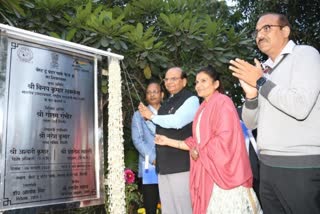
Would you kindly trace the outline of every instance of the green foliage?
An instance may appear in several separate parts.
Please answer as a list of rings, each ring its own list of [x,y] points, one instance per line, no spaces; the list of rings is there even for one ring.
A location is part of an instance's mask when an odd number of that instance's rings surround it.
[[[126,213],[128,214],[132,214],[136,213],[137,209],[137,208],[142,207],[143,198],[141,193],[139,192],[137,183],[133,183],[131,184],[126,184],[125,188],[126,202]]]
[[[253,54],[251,40],[246,38],[248,34],[235,31],[227,18],[232,15],[224,2],[201,0],[184,0],[174,1],[150,0],[114,1],[107,3],[103,1],[69,0],[29,0],[30,7],[24,7],[26,16],[13,21],[19,27],[50,35],[59,38],[80,43],[102,49],[110,49],[125,56],[123,67],[129,72],[140,93],[140,97],[144,97],[144,82],[151,78],[162,79],[166,69],[171,66],[183,66],[190,75],[190,86],[193,86],[194,74],[198,68],[210,63],[217,67],[225,76],[230,76],[227,66],[229,60],[237,56],[243,57]],[[232,85],[227,82],[227,89],[234,89],[228,87]],[[124,93],[124,100],[130,94]],[[104,92],[106,88],[102,87]]]
[[[16,13],[16,15],[24,15],[24,12],[20,5],[22,1],[20,0],[0,0],[1,9],[2,8],[6,9],[4,10],[8,10],[12,11]]]
[[[138,155],[137,151],[132,148],[126,148],[125,151],[125,167],[128,168],[129,168],[136,172],[138,171]]]
[[[12,18],[10,17],[15,16],[15,18],[18,18],[25,15],[24,11],[20,5],[22,1],[20,0],[0,0],[0,17],[7,23],[11,25],[13,25],[13,24],[11,20]],[[1,20],[0,18],[0,22],[1,24]]]
[[[63,9],[64,5],[65,5],[70,1],[68,0],[35,0],[35,4],[37,8],[41,9],[48,12],[52,10],[57,11],[60,9]]]

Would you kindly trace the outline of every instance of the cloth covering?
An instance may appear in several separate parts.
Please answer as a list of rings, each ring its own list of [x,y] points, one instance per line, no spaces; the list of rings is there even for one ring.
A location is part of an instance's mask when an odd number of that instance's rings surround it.
[[[252,188],[248,188],[241,186],[234,188],[230,190],[225,190],[214,184],[213,191],[213,197],[211,197],[206,214],[262,214],[262,210],[258,200]]]
[[[244,138],[237,113],[233,103],[230,98],[216,91],[208,100],[203,102],[196,113],[194,121],[198,120],[199,115],[203,109],[203,114],[200,123],[201,136],[200,137],[200,143],[197,142],[196,131],[196,123],[193,123],[193,136],[186,139],[186,143],[190,149],[197,147],[199,154],[199,158],[195,161],[191,159],[190,178],[190,187],[193,209],[193,213],[205,214],[212,193],[213,185],[216,184],[221,188],[226,190],[241,186],[252,188],[252,174],[248,157],[245,146]]]

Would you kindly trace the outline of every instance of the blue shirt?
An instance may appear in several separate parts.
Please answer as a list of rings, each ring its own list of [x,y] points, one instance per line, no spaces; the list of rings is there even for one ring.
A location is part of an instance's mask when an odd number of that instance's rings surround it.
[[[136,149],[138,150],[139,154],[139,167],[138,177],[142,177],[145,161],[145,156],[149,154],[149,164],[152,164],[156,157],[154,140],[155,134],[155,124],[154,124],[150,121],[145,121],[144,119],[139,112],[140,111],[136,111],[133,116],[132,121],[131,128],[131,132],[133,143]],[[149,105],[148,107],[155,115],[156,111],[153,107]]]
[[[199,107],[199,99],[195,96],[191,96],[186,100],[180,108],[176,110],[177,111],[173,114],[161,115],[155,115],[152,120],[152,122],[164,128],[168,128],[168,129],[172,128],[176,129],[180,129],[186,125],[192,122],[194,118],[196,112]]]

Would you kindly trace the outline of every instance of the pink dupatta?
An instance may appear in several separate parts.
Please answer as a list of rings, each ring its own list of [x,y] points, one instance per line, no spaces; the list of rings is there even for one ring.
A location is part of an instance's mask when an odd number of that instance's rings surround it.
[[[206,212],[211,195],[214,183],[224,189],[231,189],[239,186],[252,187],[252,174],[249,160],[245,145],[244,139],[238,115],[233,103],[229,97],[216,91],[210,98],[208,102],[204,101],[199,108],[195,116],[193,126],[193,137],[187,138],[186,143],[190,149],[196,147],[199,152],[199,158],[195,161],[191,159],[190,178],[190,187],[193,210],[193,214],[202,214]],[[203,111],[200,123],[200,144],[197,143],[196,132],[196,125],[200,114],[203,109]]]

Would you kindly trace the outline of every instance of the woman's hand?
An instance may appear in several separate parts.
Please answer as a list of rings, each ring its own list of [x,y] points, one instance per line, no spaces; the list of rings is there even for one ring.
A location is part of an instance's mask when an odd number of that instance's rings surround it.
[[[190,150],[190,154],[191,158],[195,161],[199,158],[199,153],[197,149],[198,148],[194,148]]]

